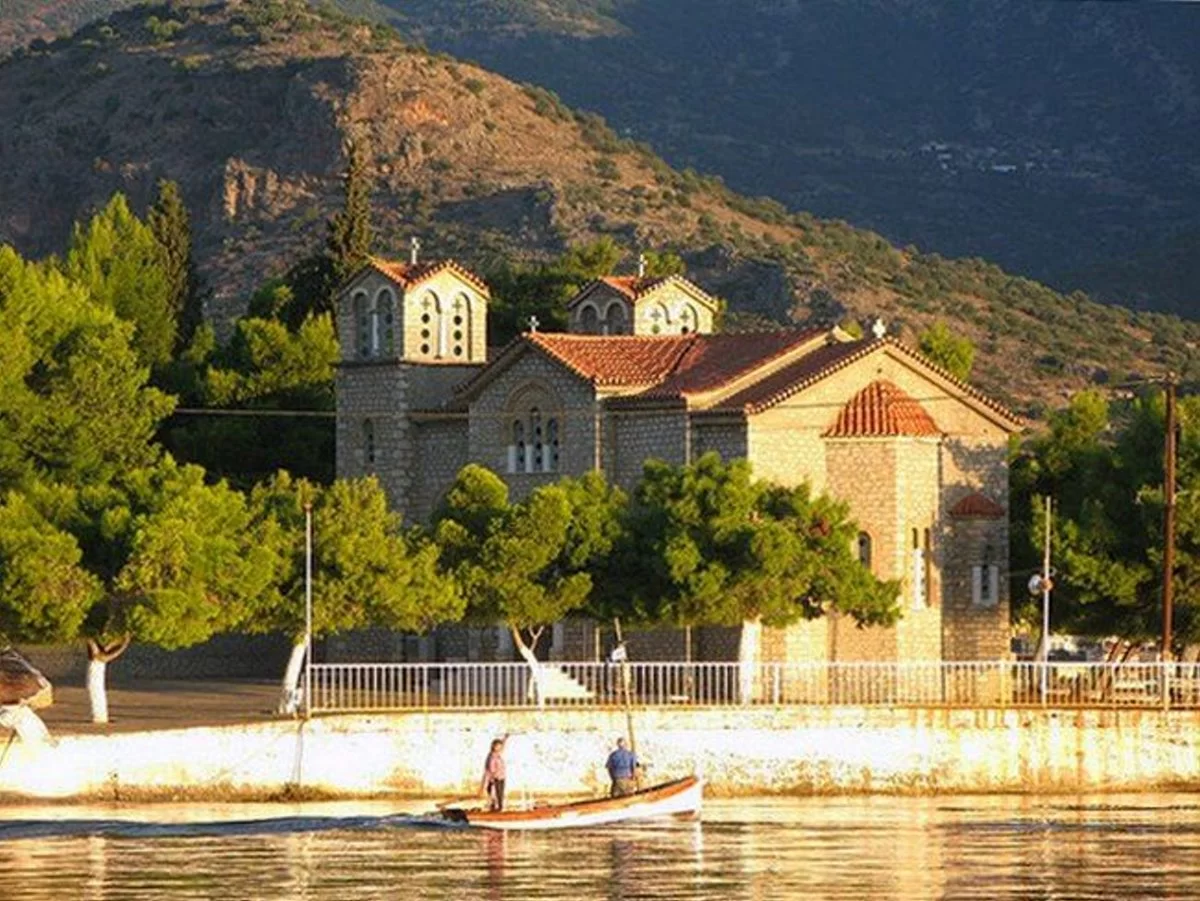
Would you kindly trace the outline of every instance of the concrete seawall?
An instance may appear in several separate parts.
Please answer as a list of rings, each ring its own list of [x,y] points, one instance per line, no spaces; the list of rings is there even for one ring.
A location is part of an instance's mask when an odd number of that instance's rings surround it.
[[[1200,712],[1129,710],[970,710],[825,707],[780,709],[638,710],[634,718],[638,749],[654,782],[697,770],[706,776],[711,794],[1082,792],[1200,789]],[[621,711],[543,711],[353,715],[230,726],[99,735],[64,735],[45,745],[12,742],[0,755],[0,796],[35,798],[261,796],[294,788],[338,795],[454,796],[472,793],[491,737],[513,732],[507,753],[511,791],[551,795],[601,790],[606,784],[602,763],[616,736],[626,732],[626,718]]]

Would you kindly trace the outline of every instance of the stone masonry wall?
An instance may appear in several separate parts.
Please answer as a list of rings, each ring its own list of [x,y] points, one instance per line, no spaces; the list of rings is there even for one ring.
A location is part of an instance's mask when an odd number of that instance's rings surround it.
[[[685,411],[658,411],[637,409],[610,413],[608,420],[610,441],[606,441],[605,468],[609,481],[628,491],[632,490],[642,475],[644,463],[648,459],[658,459],[674,465],[681,465],[688,462],[688,423]]]
[[[579,475],[596,468],[597,452],[594,394],[590,384],[532,350],[523,356],[485,388],[470,404],[469,456],[471,461],[487,467],[507,481],[514,500],[525,498],[536,486],[556,482],[564,475]],[[559,420],[559,466],[554,472],[508,473],[508,450],[512,440],[512,423],[516,417],[527,415],[531,402],[540,406],[543,423],[552,416]]]

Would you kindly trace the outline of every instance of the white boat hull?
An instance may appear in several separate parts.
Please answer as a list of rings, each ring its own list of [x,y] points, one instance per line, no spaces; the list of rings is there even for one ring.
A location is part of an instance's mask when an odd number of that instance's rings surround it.
[[[488,811],[480,810],[447,810],[442,813],[449,819],[477,827],[497,830],[540,831],[557,829],[594,827],[632,820],[643,820],[667,817],[693,817],[698,815],[702,806],[703,780],[694,776],[649,788],[622,798],[604,798],[562,805],[550,805],[522,810]]]

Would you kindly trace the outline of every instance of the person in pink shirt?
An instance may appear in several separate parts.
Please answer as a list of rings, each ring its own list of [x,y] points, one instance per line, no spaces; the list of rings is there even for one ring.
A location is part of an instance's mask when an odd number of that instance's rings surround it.
[[[506,774],[506,770],[503,752],[508,735],[502,738],[493,740],[485,762],[481,787],[481,794],[486,796],[489,800],[489,809],[495,811],[503,810]]]

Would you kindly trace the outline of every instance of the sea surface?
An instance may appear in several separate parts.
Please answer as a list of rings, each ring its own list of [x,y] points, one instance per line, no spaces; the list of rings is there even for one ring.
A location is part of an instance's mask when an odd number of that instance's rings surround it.
[[[292,901],[353,901],[357,899],[512,899],[516,901],[587,901],[591,899],[965,899],[1200,899],[1200,795],[1155,794],[1075,797],[799,798],[708,802],[701,821],[627,825],[551,833],[502,834],[436,825],[427,805],[372,802],[275,805],[23,806],[0,808],[0,898],[4,901],[101,901],[105,899],[288,899]]]

